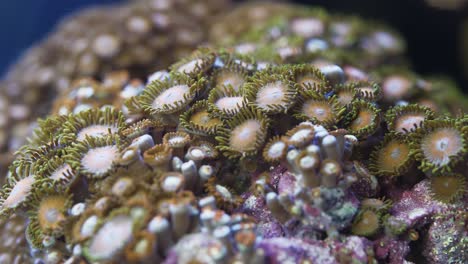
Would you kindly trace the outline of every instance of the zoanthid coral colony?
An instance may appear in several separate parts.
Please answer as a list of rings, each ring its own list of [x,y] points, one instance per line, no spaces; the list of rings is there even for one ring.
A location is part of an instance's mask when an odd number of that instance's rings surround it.
[[[325,263],[335,263],[353,259],[359,262],[392,262],[415,257],[409,243],[427,243],[413,232],[425,235],[422,225],[427,219],[402,222],[396,207],[423,183],[427,191],[426,197],[435,209],[423,213],[442,215],[446,212],[464,209],[468,130],[465,117],[452,117],[438,114],[426,107],[411,105],[390,106],[381,96],[369,98],[369,92],[362,92],[363,86],[380,95],[379,79],[372,85],[356,85],[338,65],[332,67],[339,72],[330,75],[322,68],[302,64],[260,65],[254,59],[225,50],[201,48],[188,60],[174,64],[168,71],[152,74],[160,77],[151,81],[119,105],[108,105],[51,117],[41,121],[33,136],[10,167],[6,185],[2,188],[0,208],[3,217],[11,217],[13,213],[27,212],[26,239],[37,257],[53,263],[80,261],[110,263],[120,260],[127,262],[204,263],[255,263],[311,261]],[[236,64],[243,79],[237,90],[230,84],[216,82],[218,74]],[[349,103],[340,104],[337,98],[345,86],[351,95]],[[315,88],[297,76],[316,76]],[[342,74],[342,82],[333,84],[334,74]],[[406,211],[425,210],[409,203]],[[383,244],[391,248],[384,254],[377,248]]]
[[[112,71],[101,81],[80,77],[54,103],[51,115],[39,121],[27,144],[19,149],[0,192],[0,230],[4,236],[0,244],[0,262],[17,263],[235,263],[463,263],[467,261],[466,172],[468,165],[468,116],[457,112],[457,105],[463,105],[463,97],[447,103],[455,92],[444,95],[440,91],[451,85],[446,81],[425,79],[400,66],[404,45],[399,37],[384,27],[372,27],[357,18],[332,16],[321,10],[304,10],[284,5],[249,4],[227,16],[225,21],[239,17],[259,24],[253,29],[222,22],[212,30],[220,39],[210,47],[202,47],[165,69],[154,72],[144,80],[135,78],[130,71]],[[230,43],[228,48],[215,48],[218,43]],[[358,56],[343,56],[355,52]]]

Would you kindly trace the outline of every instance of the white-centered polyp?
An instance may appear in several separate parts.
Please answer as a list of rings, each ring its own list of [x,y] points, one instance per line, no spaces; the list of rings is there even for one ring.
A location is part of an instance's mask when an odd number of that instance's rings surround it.
[[[194,149],[190,150],[190,155],[194,158],[200,159],[205,157],[205,153],[202,149],[198,148],[192,148]]]
[[[81,161],[82,167],[86,169],[86,170],[90,172],[98,175],[107,173],[113,166],[114,161],[118,159],[119,153],[117,146],[104,146],[102,147],[98,147],[90,149],[83,157]]]
[[[80,233],[83,237],[87,237],[91,236],[94,232],[98,222],[98,217],[95,215],[93,215],[91,216],[83,222],[82,227],[81,225]]]
[[[458,154],[463,148],[462,136],[460,134],[456,129],[448,128],[442,128],[435,131],[428,135],[422,140],[421,147],[425,156],[433,163],[439,165],[444,165],[450,163],[450,157]]]
[[[34,176],[29,176],[17,182],[8,196],[1,207],[3,207],[12,208],[17,206],[26,199],[30,192],[31,192],[32,186],[34,182]]]
[[[323,22],[318,19],[312,18],[298,18],[300,19],[295,19],[291,24],[291,29],[294,33],[303,37],[311,37],[315,36],[322,35],[322,34],[324,30],[324,26]]]
[[[243,97],[239,96],[237,97],[224,97],[217,100],[215,104],[219,109],[224,110],[238,110],[243,104]]]
[[[182,183],[182,179],[180,177],[176,176],[169,176],[165,178],[163,184],[163,189],[166,191],[170,192],[174,192],[178,190]]]
[[[173,136],[175,137],[171,137],[168,141],[169,144],[172,145],[178,145],[182,143],[183,141],[184,143],[185,137],[179,136]]]
[[[279,141],[274,143],[273,143],[268,150],[268,156],[272,158],[280,158],[282,155],[286,147],[287,147],[285,143],[281,141]]]
[[[336,164],[331,162],[327,162],[329,163],[324,164],[322,168],[323,172],[327,174],[328,175],[336,174],[338,172],[338,168]]]
[[[63,164],[53,172],[49,177],[50,178],[56,181],[67,179],[67,175],[71,172],[71,166],[67,164]]]
[[[79,131],[77,135],[77,139],[78,141],[82,141],[86,139],[86,136],[95,137],[102,137],[108,135],[110,130],[111,133],[116,133],[118,129],[117,128],[116,126],[112,125],[103,125],[95,124],[97,125],[92,125],[84,128]]]
[[[94,259],[99,260],[103,260],[111,258],[114,254],[122,249],[132,237],[132,232],[133,220],[128,216],[121,215],[115,217],[108,221],[101,227],[97,233],[92,239],[88,249],[88,254]]]
[[[219,185],[216,185],[215,188],[217,193],[221,194],[222,197],[227,200],[232,200],[233,198],[232,194],[231,193],[228,189],[223,186]]]
[[[224,86],[231,86],[235,91],[239,91],[239,87],[244,83],[244,79],[240,75],[233,73],[225,73],[220,76],[220,81],[223,87]]]
[[[385,97],[392,98],[400,98],[406,94],[409,89],[411,84],[410,83],[407,79],[398,76],[394,76],[386,79],[383,85],[383,90]]]
[[[260,88],[257,94],[256,102],[260,108],[270,108],[271,105],[282,105],[286,103],[284,102],[283,102],[285,98],[285,88],[283,84],[279,81],[278,81],[274,83],[270,83]]]
[[[247,120],[240,125],[235,128],[232,132],[230,142],[230,146],[234,149],[240,151],[244,151],[254,147],[257,138],[257,134],[261,129],[261,123],[256,120]]]
[[[330,114],[330,110],[327,105],[316,104],[318,103],[314,101],[310,101],[303,104],[303,113],[310,117],[315,117],[317,120],[322,121],[326,120],[327,118]]]
[[[403,133],[405,133],[405,130],[410,131],[415,128],[415,125],[420,126],[418,125],[426,119],[423,115],[419,115],[409,114],[410,115],[405,115],[398,118],[396,122],[395,127],[396,131]]]
[[[311,136],[314,132],[313,130],[309,129],[305,128],[307,129],[300,129],[293,134],[290,138],[290,141],[297,142],[301,142],[305,140]]]
[[[112,187],[112,193],[118,195],[122,195],[132,184],[133,183],[131,179],[127,178],[120,178]]]
[[[155,98],[152,104],[153,108],[158,109],[162,108],[163,105],[175,105],[176,102],[180,101],[184,101],[184,97],[188,96],[190,92],[190,89],[188,85],[182,84],[180,85],[176,85],[167,89],[167,90],[163,91],[160,95]]]
[[[118,39],[117,38],[113,36],[108,34],[104,34],[99,36],[94,40],[93,47],[94,52],[99,56],[104,57],[111,57],[115,55],[119,52],[120,47],[120,43]]]
[[[302,158],[301,157],[299,164],[302,169],[310,169],[316,166],[317,162],[317,159],[311,156],[306,156]]]
[[[183,65],[178,68],[178,72],[183,73],[189,73],[189,74],[196,70],[196,69],[202,65],[203,61],[202,59],[195,59],[197,60],[193,60]]]

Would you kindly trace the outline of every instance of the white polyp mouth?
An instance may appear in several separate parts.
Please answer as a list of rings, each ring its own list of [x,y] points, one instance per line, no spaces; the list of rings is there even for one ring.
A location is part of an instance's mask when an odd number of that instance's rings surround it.
[[[119,156],[119,152],[117,146],[104,146],[90,149],[83,157],[81,161],[83,168],[92,173],[97,174],[104,174],[111,170],[113,166],[113,163],[117,160]]]
[[[259,107],[262,108],[267,109],[271,107],[271,105],[284,105],[285,103],[283,101],[285,97],[285,88],[283,84],[279,81],[272,83],[270,83],[260,88],[257,94],[257,97],[256,101]]]
[[[112,193],[119,195],[123,194],[132,184],[132,180],[127,178],[122,178],[118,180],[114,183],[112,187]]]
[[[398,142],[391,142],[382,148],[382,152],[380,152],[379,159],[379,164],[383,170],[391,171],[400,166],[403,165],[406,160],[409,153],[409,149],[405,144]]]
[[[190,150],[190,154],[193,158],[200,159],[204,158],[206,155],[204,151],[202,149],[198,148],[194,148]]]
[[[77,135],[77,139],[78,141],[82,141],[86,139],[86,136],[93,137],[103,137],[109,135],[109,130],[111,134],[112,133],[116,133],[118,130],[117,126],[111,125],[101,125],[95,124],[97,125],[92,125],[84,128],[79,131]]]
[[[88,237],[94,234],[95,229],[98,223],[98,217],[95,215],[93,215],[91,216],[83,222],[83,223],[80,230],[80,235],[84,237]]]
[[[57,208],[50,208],[50,210],[49,208],[45,214],[45,219],[46,219],[48,223],[55,223],[61,220],[60,219],[61,214]]]
[[[302,142],[308,138],[312,137],[311,136],[314,132],[310,129],[301,129],[297,131],[290,137],[290,141],[295,142]]]
[[[236,97],[224,97],[217,100],[215,104],[216,106],[217,107],[222,110],[233,110],[235,111],[239,109],[243,104],[244,98],[240,96]]]
[[[66,164],[63,164],[51,174],[49,178],[54,180],[55,181],[64,180],[68,179],[68,175],[72,170],[70,165]]]
[[[88,254],[93,258],[99,260],[103,260],[111,258],[115,254],[119,251],[129,242],[132,237],[133,224],[133,220],[128,216],[121,215],[115,217],[108,221],[101,227],[97,233],[92,239],[89,245]]]
[[[199,67],[203,64],[203,60],[201,59],[195,59],[179,67],[177,71],[180,73],[184,73],[189,74],[193,72]]]
[[[303,37],[309,37],[318,36],[322,34],[324,30],[324,25],[322,21],[318,19],[314,18],[299,18],[294,20],[291,24],[291,29],[294,33]]]
[[[235,128],[232,132],[230,143],[231,147],[239,151],[244,151],[248,149],[252,148],[256,141],[257,135],[261,128],[261,124],[256,120],[248,120],[243,123]]]
[[[229,200],[229,201],[233,199],[233,197],[231,193],[228,189],[223,186],[219,185],[216,185],[215,188],[217,193],[221,194],[221,195],[224,199]]]
[[[220,77],[221,81],[221,85],[225,87],[231,86],[235,91],[239,91],[240,86],[244,83],[244,79],[240,76],[234,73],[225,73]]]
[[[322,121],[327,120],[327,119],[330,115],[330,111],[327,106],[323,105],[314,101],[309,101],[303,105],[303,113],[310,117],[313,117],[320,121]]]
[[[410,85],[409,81],[403,78],[396,76],[392,77],[390,77],[384,82],[383,87],[383,91],[385,95],[391,98],[400,98],[405,95],[408,90]]]
[[[172,145],[178,145],[182,144],[185,140],[185,137],[179,136],[173,136],[175,137],[171,137],[168,141],[169,144]]]
[[[108,34],[104,34],[99,36],[94,40],[93,45],[94,52],[99,56],[107,58],[115,56],[118,53],[120,49],[120,41],[115,37],[111,35]]]
[[[283,154],[283,153],[286,148],[287,147],[285,143],[281,141],[280,141],[272,144],[269,149],[268,152],[269,157],[276,159],[276,158],[280,158]]]
[[[421,145],[425,156],[433,163],[440,166],[448,164],[450,161],[450,157],[458,154],[462,150],[463,146],[462,138],[459,133],[456,129],[448,128],[444,128],[437,130],[432,133],[424,138]]]
[[[395,148],[391,151],[390,155],[392,159],[399,159],[401,154],[401,152],[400,148]]]
[[[302,158],[301,157],[299,164],[302,169],[310,169],[315,167],[317,163],[317,162],[316,158],[310,156],[306,156]]]
[[[425,120],[425,116],[411,115],[404,115],[406,116],[399,117],[397,120],[396,125],[396,129],[398,132],[405,133],[405,130],[410,131],[415,129],[415,125],[417,127]]]
[[[163,184],[163,188],[165,191],[174,192],[178,190],[182,183],[182,179],[180,177],[176,176],[169,176],[165,178]]]
[[[133,16],[135,17],[131,17],[127,22],[127,27],[129,30],[139,34],[143,34],[147,33],[150,29],[150,24],[148,20],[141,16]]]
[[[35,182],[34,178],[35,177],[31,175],[17,182],[8,196],[8,197],[4,202],[1,207],[13,208],[17,206],[26,199],[30,192],[31,192],[33,183]]]
[[[322,171],[327,175],[331,175],[336,174],[339,170],[338,166],[335,163],[329,162],[322,166]]]
[[[152,104],[152,107],[156,109],[160,109],[165,105],[175,105],[177,101],[178,102],[180,101],[184,101],[187,96],[189,96],[190,90],[189,86],[184,84],[180,84],[182,85],[176,85],[164,91],[158,96],[155,98]]]

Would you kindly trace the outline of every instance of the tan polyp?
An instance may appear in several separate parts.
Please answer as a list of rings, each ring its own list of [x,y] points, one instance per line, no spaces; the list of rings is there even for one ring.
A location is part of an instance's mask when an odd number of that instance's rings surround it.
[[[178,239],[185,235],[189,230],[190,224],[190,212],[187,204],[171,204],[169,207],[170,214],[171,218],[172,228],[172,232],[175,238]]]
[[[322,142],[322,146],[328,159],[334,160],[339,162],[341,160],[341,156],[338,150],[338,142],[335,136],[331,135],[327,135],[327,136],[323,138]]]
[[[139,148],[142,153],[147,150],[151,148],[155,145],[153,138],[150,135],[146,134],[139,137],[135,138],[132,142],[130,146],[135,146]]]
[[[320,171],[322,178],[321,177],[322,182],[322,186],[329,188],[333,188],[336,187],[338,178],[341,174],[342,170],[340,164],[333,160],[326,160],[322,162],[321,170]]]
[[[166,192],[177,192],[183,190],[184,188],[185,179],[183,175],[177,172],[172,173],[171,172],[167,173],[166,173],[161,183],[161,188]]]
[[[289,218],[289,214],[283,207],[280,203],[278,199],[277,194],[273,192],[271,192],[267,194],[266,199],[267,205],[274,217],[280,221],[280,222],[285,223]]]
[[[169,222],[167,219],[160,216],[156,216],[149,222],[148,226],[148,230],[152,233],[156,234],[158,239],[157,243],[158,245],[158,249],[159,253],[163,256],[167,255],[169,250],[172,246],[174,243],[172,237],[171,231],[171,227]]]
[[[293,201],[292,201],[287,193],[282,193],[278,195],[278,198],[279,202],[286,211],[290,212],[292,207],[294,206],[294,205]]]
[[[298,150],[294,149],[291,150],[287,152],[286,159],[288,164],[288,168],[290,172],[300,174],[300,169],[297,167],[296,160],[300,153]]]
[[[304,156],[299,158],[297,162],[299,167],[302,172],[302,179],[305,186],[311,188],[318,187],[320,184],[320,178],[316,171],[318,169],[320,160],[319,160],[318,156],[310,155],[306,155]]]
[[[191,160],[189,160],[189,161],[182,164],[181,167],[181,171],[185,179],[186,185],[186,189],[189,190],[193,190],[197,187],[199,175],[198,177],[198,171],[195,162]]]

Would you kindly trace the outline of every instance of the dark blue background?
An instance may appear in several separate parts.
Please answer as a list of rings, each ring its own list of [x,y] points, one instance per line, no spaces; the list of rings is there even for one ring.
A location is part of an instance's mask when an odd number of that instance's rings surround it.
[[[423,0],[296,0],[304,4],[313,4],[323,6],[330,10],[335,12],[359,14],[366,18],[372,18],[385,21],[402,32],[408,42],[408,54],[415,67],[416,71],[423,74],[432,74],[443,73],[453,77],[468,90],[468,81],[463,77],[461,64],[457,52],[458,47],[457,32],[461,21],[467,14],[461,10],[455,11],[441,11],[425,6]],[[1,38],[0,45],[0,73],[4,72],[7,66],[15,60],[23,50],[42,38],[46,33],[50,31],[59,19],[77,9],[95,4],[104,4],[118,2],[123,2],[116,0],[0,0],[0,34]]]
[[[0,0],[0,74],[4,72],[10,64],[14,63],[22,51],[39,41],[49,32],[53,29],[55,24],[63,17],[81,8],[95,5],[122,2],[117,0]]]

